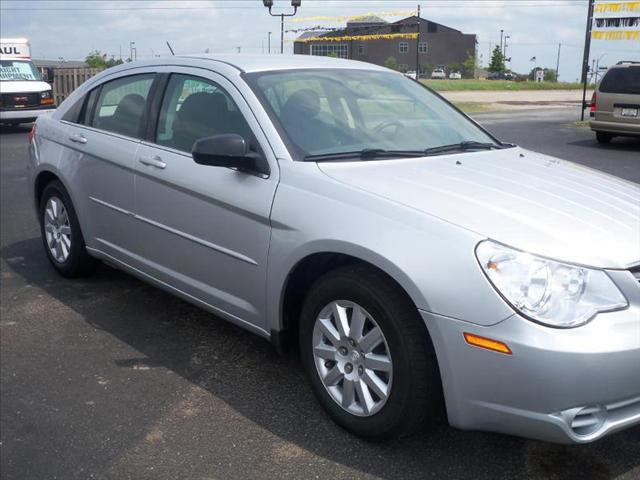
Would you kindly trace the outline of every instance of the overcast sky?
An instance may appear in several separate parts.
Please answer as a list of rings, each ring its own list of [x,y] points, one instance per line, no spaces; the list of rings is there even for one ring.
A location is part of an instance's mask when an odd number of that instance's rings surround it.
[[[116,57],[128,58],[130,41],[134,41],[139,59],[169,54],[165,41],[169,41],[177,53],[228,52],[259,53],[266,49],[268,31],[272,31],[272,51],[279,51],[280,19],[270,17],[260,0],[177,1],[169,0],[113,1],[81,0],[70,1],[2,0],[0,4],[0,31],[3,37],[26,37],[30,39],[34,58],[79,60],[95,49]],[[560,70],[560,80],[573,81],[579,78],[588,0],[433,0],[414,2],[402,0],[384,1],[362,0],[335,1],[304,0],[296,18],[348,15],[409,10],[420,4],[422,17],[478,36],[480,53],[486,65],[489,59],[490,46],[499,43],[501,28],[510,36],[507,57],[512,57],[511,69],[527,73],[535,64],[529,60],[535,56],[538,66],[555,68],[558,43],[562,43]],[[640,59],[640,42],[620,41],[593,41],[591,58],[600,59],[600,65],[609,65],[619,60]],[[345,22],[316,22],[285,23],[285,29],[300,28],[316,25],[342,27]],[[290,11],[290,1],[276,1],[274,11]],[[285,41],[285,52],[292,52],[292,41]],[[291,40],[297,35],[289,32],[284,38]],[[385,17],[391,21],[403,17]]]

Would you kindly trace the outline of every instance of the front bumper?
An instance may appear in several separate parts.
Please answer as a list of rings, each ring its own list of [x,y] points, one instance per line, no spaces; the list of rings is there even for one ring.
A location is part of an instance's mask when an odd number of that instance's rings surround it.
[[[0,123],[26,123],[34,121],[39,115],[55,111],[55,105],[51,106],[19,109],[5,110],[0,110]]]
[[[640,423],[640,287],[630,272],[609,272],[629,300],[630,306],[624,310],[599,315],[587,325],[573,329],[555,329],[536,324],[516,314],[493,326],[485,327],[421,311],[435,346],[441,372],[449,421],[452,426],[463,429],[492,431],[559,443],[586,443]],[[514,354],[506,355],[468,345],[463,336],[464,331],[502,341],[510,347]]]

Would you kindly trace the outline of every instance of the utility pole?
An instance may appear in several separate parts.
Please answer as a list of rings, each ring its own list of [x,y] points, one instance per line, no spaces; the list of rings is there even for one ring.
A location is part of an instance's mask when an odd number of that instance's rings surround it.
[[[506,68],[507,57],[506,56],[507,44],[507,40],[511,38],[508,34],[504,37],[503,56],[503,62],[505,65]]]
[[[500,50],[502,53],[503,49],[503,38],[504,30],[501,29],[500,32]]]
[[[418,4],[417,9],[417,19],[418,17],[417,26],[416,49],[416,80],[420,79],[419,78],[420,70],[419,54],[420,38],[421,17],[420,19],[420,4]]]
[[[271,37],[272,33],[270,30],[268,33],[268,54],[271,54]]]
[[[558,46],[557,60],[556,73],[556,82],[559,82],[559,67],[560,63],[561,45],[563,44],[559,43]]]
[[[587,80],[587,76],[589,65],[589,57],[590,53],[592,29],[595,0],[589,0],[587,20],[585,36],[585,40],[582,70],[583,95],[582,100],[581,121],[584,121],[585,113],[584,114],[586,100]]]

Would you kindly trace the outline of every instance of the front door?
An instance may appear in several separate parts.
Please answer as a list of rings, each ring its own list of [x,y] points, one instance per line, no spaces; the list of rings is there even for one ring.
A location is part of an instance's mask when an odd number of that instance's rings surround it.
[[[147,272],[160,281],[205,304],[232,321],[252,326],[264,333],[266,322],[264,318],[266,266],[270,235],[270,211],[278,180],[277,164],[265,138],[247,104],[229,81],[211,72],[203,76],[202,70],[197,70],[197,75],[187,68],[175,70],[169,77],[161,104],[153,141],[143,142],[138,152],[136,166],[136,228],[141,246],[140,253]],[[223,133],[236,133],[242,135],[252,148],[266,156],[271,167],[270,176],[259,176],[230,169],[195,164],[190,152],[196,139]]]

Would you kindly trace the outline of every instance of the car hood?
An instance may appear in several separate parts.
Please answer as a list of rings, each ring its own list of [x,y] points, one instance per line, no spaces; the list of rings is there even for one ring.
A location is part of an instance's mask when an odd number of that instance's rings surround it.
[[[27,93],[51,90],[51,85],[45,82],[41,81],[4,80],[0,82],[0,93]]]
[[[424,158],[336,163],[319,163],[319,168],[327,175],[338,181],[420,211],[516,248],[547,257],[588,266],[621,269],[640,262],[640,186],[636,184],[569,162],[518,148],[503,149]]]

